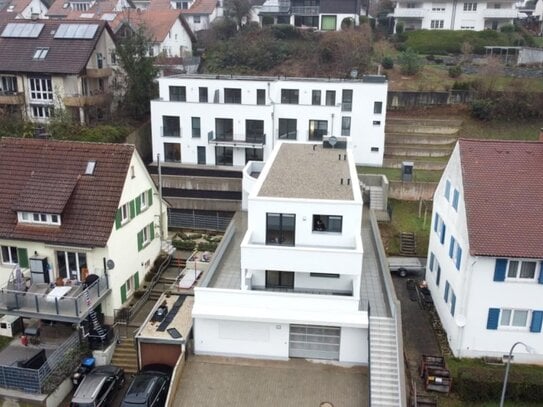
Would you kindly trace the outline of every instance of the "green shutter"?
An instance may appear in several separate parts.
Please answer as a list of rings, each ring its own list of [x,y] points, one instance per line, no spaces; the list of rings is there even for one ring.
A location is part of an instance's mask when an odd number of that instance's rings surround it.
[[[139,272],[136,272],[134,276],[134,281],[135,289],[138,289],[139,287]]]
[[[25,268],[27,268],[29,266],[28,255],[27,249],[23,248],[17,248],[18,263],[20,267]]]
[[[154,238],[155,233],[154,228],[154,223],[152,223],[149,225],[150,229],[150,240],[152,241]]]
[[[135,200],[131,200],[129,205],[130,207],[130,219],[132,219],[136,216],[135,205]]]
[[[137,239],[138,251],[140,251],[142,250],[143,240],[143,234],[141,230],[137,235]]]
[[[119,207],[116,212],[115,219],[115,223],[116,229],[119,229],[121,226],[121,210]]]
[[[135,211],[136,215],[140,214],[141,212],[141,199],[139,195],[135,200]]]
[[[126,288],[126,284],[124,284],[120,287],[121,299],[121,303],[125,303],[127,298]]]
[[[148,192],[148,205],[149,207],[152,206],[153,200],[153,189],[151,188]]]

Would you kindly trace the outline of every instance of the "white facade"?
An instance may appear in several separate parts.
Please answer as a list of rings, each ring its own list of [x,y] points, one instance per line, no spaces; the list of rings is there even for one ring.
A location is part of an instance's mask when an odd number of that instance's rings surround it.
[[[543,338],[538,320],[543,317],[543,305],[541,298],[543,291],[543,268],[541,259],[523,259],[532,262],[537,262],[534,277],[530,279],[506,278],[504,269],[502,278],[498,277],[500,264],[504,266],[512,261],[522,260],[471,255],[464,197],[464,190],[459,149],[457,144],[434,195],[434,203],[431,234],[429,244],[426,280],[431,291],[435,306],[447,335],[452,352],[458,357],[477,357],[488,356],[501,357],[508,353],[513,343],[521,341],[535,349],[535,354],[528,354],[522,345],[515,349],[515,361],[537,363],[543,362]],[[444,239],[440,238],[444,229]]]
[[[516,2],[512,0],[501,0],[480,2],[476,1],[458,3],[451,1],[444,1],[434,2],[422,1],[400,0],[396,4],[393,15],[396,26],[401,21],[406,31],[422,29],[471,30],[481,31],[487,29],[497,30],[504,25],[512,24],[514,19],[518,18],[518,12],[515,6]]]
[[[353,192],[350,198],[341,197],[322,199],[295,197],[300,191],[297,180],[284,180],[286,189],[292,188],[297,191],[291,196],[274,196],[265,185],[282,182],[273,168],[279,166],[277,156],[294,147],[304,149],[291,166],[304,166],[304,158],[321,163],[319,153],[336,159],[336,152],[343,155],[345,173],[357,180],[356,169],[351,151],[324,149],[319,144],[280,142],[263,168],[261,163],[251,162],[243,169],[244,207],[248,208],[247,230],[241,243],[240,278],[241,286],[233,289],[195,288],[195,305],[193,311],[195,331],[195,352],[201,354],[223,354],[248,357],[283,359],[301,357],[329,359],[358,364],[368,364],[368,312],[359,310],[363,251],[361,237],[362,197],[357,183],[342,183],[340,189]],[[286,220],[282,221],[281,240],[274,237],[277,231],[271,222],[279,216],[292,218],[287,231]],[[314,338],[316,345],[310,349],[304,341],[306,336]],[[323,171],[330,170],[330,178],[338,175],[322,160]],[[312,180],[321,175],[314,174],[307,177],[308,189],[312,190]],[[319,227],[316,218],[325,220],[327,227]],[[332,228],[331,217],[339,221]],[[260,175],[256,179],[254,173],[260,171]],[[303,176],[292,176],[300,181]]]
[[[176,19],[165,38],[160,42],[153,43],[151,46],[152,50],[152,55],[157,55],[162,54],[168,57],[186,57],[192,55],[192,41],[191,37],[179,19]]]
[[[366,77],[362,80],[282,79],[267,77],[217,77],[209,75],[180,75],[158,79],[160,99],[151,102],[153,155],[160,154],[162,160],[187,164],[244,166],[248,160],[267,160],[278,140],[319,141],[323,135],[334,136],[346,136],[357,165],[381,166],[383,160],[387,94],[387,84],[384,77]]]

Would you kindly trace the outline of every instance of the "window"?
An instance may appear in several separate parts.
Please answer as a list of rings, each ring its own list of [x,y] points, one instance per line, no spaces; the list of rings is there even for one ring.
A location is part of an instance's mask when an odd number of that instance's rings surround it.
[[[154,238],[154,223],[151,223],[147,225],[137,234],[137,239],[138,251],[140,251],[144,248],[149,245]]]
[[[435,214],[434,225],[434,230],[438,236],[441,244],[444,244],[446,229],[446,227],[443,220],[439,215],[438,213]]]
[[[375,101],[377,102],[374,102],[374,114],[382,114],[382,106],[383,106],[382,102],[379,101]]]
[[[225,88],[224,91],[224,102],[226,103],[241,104],[241,89],[237,88]]]
[[[181,162],[181,145],[178,143],[164,143],[164,153],[165,161],[168,162]]]
[[[528,320],[528,310],[508,309],[502,309],[500,319],[500,324],[499,322],[500,327],[516,327],[521,328],[526,327]]]
[[[199,24],[201,21],[201,16],[197,15],[193,16],[193,21],[195,24]]]
[[[350,136],[351,124],[351,117],[342,117],[342,122],[341,135],[344,136]]]
[[[120,207],[121,224],[124,224],[130,220],[130,214],[129,207],[129,203],[126,203]]]
[[[44,60],[48,54],[49,48],[36,48],[33,57],[34,60]]]
[[[17,264],[18,262],[17,248],[16,247],[8,246],[1,246],[2,262],[4,264]]]
[[[110,54],[111,65],[117,65],[117,56],[115,51],[111,51]]]
[[[342,106],[342,111],[348,111],[348,112],[352,111],[352,107],[353,91],[349,89],[344,89],[342,92],[342,103],[341,108]]]
[[[295,246],[295,214],[267,213],[266,232],[266,244],[275,245],[280,245]]]
[[[441,268],[438,262],[436,260],[437,265],[436,274],[436,286],[438,286],[440,285],[441,269]]]
[[[227,141],[233,141],[233,119],[215,118],[215,124],[216,140]]]
[[[54,225],[60,225],[60,215],[56,214],[36,213],[30,212],[18,212],[18,222],[33,223],[45,224]]]
[[[147,198],[150,191],[146,191],[142,193],[141,193],[138,198],[139,200],[139,207],[140,211],[142,211],[146,209],[148,204],[147,202],[148,200]],[[151,192],[152,194],[152,189]]]
[[[102,53],[97,53],[96,55],[97,67],[98,69],[102,69],[103,67],[103,57]]]
[[[321,91],[319,90],[313,90],[312,93],[312,105],[321,105]]]
[[[221,165],[232,166],[233,164],[233,149],[232,147],[228,147],[216,146],[215,149],[215,155],[216,165]]]
[[[204,146],[198,146],[197,149],[197,163],[200,165],[205,165],[206,163],[206,147]]]
[[[531,280],[535,279],[537,263],[535,261],[523,260],[509,260],[508,264],[507,273],[507,279]]]
[[[53,94],[52,83],[50,78],[29,78],[30,86],[30,99],[34,101],[53,101]]]
[[[322,141],[324,135],[327,135],[327,125],[328,125],[327,121],[315,120],[310,120],[309,123],[309,140],[312,141]]]
[[[326,101],[325,101],[327,106],[335,106],[335,91],[329,90],[327,90],[326,93]]]
[[[310,273],[310,277],[325,278],[340,278],[340,274],[328,273]]]
[[[298,104],[299,102],[299,90],[297,89],[282,89],[281,92],[281,103],[286,104]]]
[[[528,327],[530,332],[541,332],[543,323],[543,310],[534,310],[512,309],[506,308],[502,309],[496,308],[489,308],[486,328],[495,330],[499,328],[502,329],[511,329],[524,330]]]
[[[181,131],[180,126],[179,117],[175,116],[163,116],[163,137],[181,137]]]
[[[441,6],[436,6],[438,7],[432,7],[432,11],[437,12],[443,12],[445,11],[445,7]]]
[[[451,183],[449,180],[447,180],[445,186],[444,195],[447,201],[449,201],[450,197]]]
[[[201,137],[200,118],[201,117],[192,117],[191,120],[192,132],[192,136],[193,138],[197,138]]]
[[[455,210],[458,210],[459,195],[459,191],[456,189],[455,188],[453,195],[452,205]]]
[[[428,267],[429,267],[430,272],[434,272],[436,263],[436,259],[434,254],[432,251],[430,254]]]
[[[245,163],[249,162],[250,161],[263,161],[263,149],[261,148],[249,148],[245,149]]]
[[[67,278],[71,280],[82,280],[84,277],[83,269],[87,269],[86,253],[73,252],[63,251],[57,251],[56,254],[58,268],[58,272],[59,276],[63,278]]]
[[[371,152],[379,152],[379,147],[371,147]]]
[[[257,89],[257,105],[265,105],[266,103],[266,90],[264,89]]]
[[[18,92],[17,81],[16,77],[12,76],[2,76],[0,82],[0,93],[7,94],[17,93]]]
[[[446,281],[445,289],[444,294],[444,300],[447,305],[452,316],[454,316],[455,312],[456,298],[454,291],[448,281]]]
[[[442,29],[444,26],[444,20],[431,20],[431,28],[434,29]]]
[[[186,100],[186,87],[184,86],[169,86],[169,97],[170,101],[180,101],[185,102]]]
[[[321,26],[321,30],[326,31],[335,31],[337,26],[337,17],[334,15],[323,15],[322,18]]]
[[[53,107],[47,106],[39,106],[33,105],[35,106],[31,106],[32,110],[32,116],[35,118],[48,118],[52,116],[54,111]]]
[[[294,287],[294,272],[280,271],[270,270],[266,270],[266,288],[272,288],[293,289]]]
[[[265,143],[264,134],[264,120],[246,120],[245,139],[247,142],[254,143]]]
[[[381,125],[381,121],[374,120],[372,123],[374,126],[379,126]]]
[[[206,87],[199,87],[199,102],[202,103],[207,103],[208,101],[208,88]]]
[[[449,251],[449,256],[454,262],[457,269],[458,271],[460,268],[461,261],[462,255],[462,250],[458,242],[451,234],[450,240]]]
[[[469,3],[464,3],[463,10],[466,11],[476,11],[477,9],[477,3],[473,2],[467,2]]]
[[[289,119],[279,118],[279,131],[278,138],[282,139],[297,140],[297,119]]]
[[[325,232],[342,233],[342,216],[330,215],[313,215],[313,226],[312,231]]]

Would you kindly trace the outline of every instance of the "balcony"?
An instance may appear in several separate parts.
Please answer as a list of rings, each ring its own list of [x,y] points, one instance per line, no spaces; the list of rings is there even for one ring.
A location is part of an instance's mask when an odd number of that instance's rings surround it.
[[[518,18],[518,11],[515,9],[484,9],[483,11],[482,9],[483,15],[484,19],[513,19]]]
[[[232,147],[247,148],[262,148],[266,143],[266,134],[258,135],[248,135],[244,134],[238,135],[217,135],[216,136],[214,132],[210,132],[208,136],[208,140],[210,144],[214,144],[218,146]]]
[[[100,92],[95,94],[88,95],[84,95],[78,94],[68,95],[63,98],[64,105],[67,107],[79,107],[96,106],[107,105],[111,103],[112,97],[111,93]]]
[[[103,78],[111,76],[113,73],[113,69],[111,68],[87,68],[86,71],[86,76],[89,78]]]
[[[289,14],[290,10],[290,3],[280,3],[282,4],[272,5],[266,5],[262,6],[260,10],[260,14]]]
[[[398,8],[398,7],[394,10],[393,17],[398,18],[422,18],[426,15],[426,10],[422,8]]]
[[[0,105],[20,105],[24,104],[24,94],[20,92],[10,92],[8,91],[4,92],[0,91]]]
[[[0,313],[5,314],[16,315],[27,318],[33,318],[78,323],[87,317],[90,310],[98,306],[111,291],[107,276],[103,276],[87,287],[82,284],[76,285],[51,288],[49,284],[33,284],[27,291],[12,289],[12,285],[7,285],[0,289]],[[70,288],[68,292],[63,294],[58,288]]]
[[[294,15],[303,16],[318,16],[319,14],[319,6],[293,6],[291,9],[291,13]]]

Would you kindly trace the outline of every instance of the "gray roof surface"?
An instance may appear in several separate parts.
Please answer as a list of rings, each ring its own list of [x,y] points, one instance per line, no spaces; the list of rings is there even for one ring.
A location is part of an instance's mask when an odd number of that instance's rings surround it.
[[[283,143],[266,177],[258,194],[259,197],[274,197],[308,199],[339,200],[354,200],[353,185],[358,180],[350,180],[349,162],[344,158],[347,150],[337,149],[324,149],[322,145],[312,144],[305,144]]]

